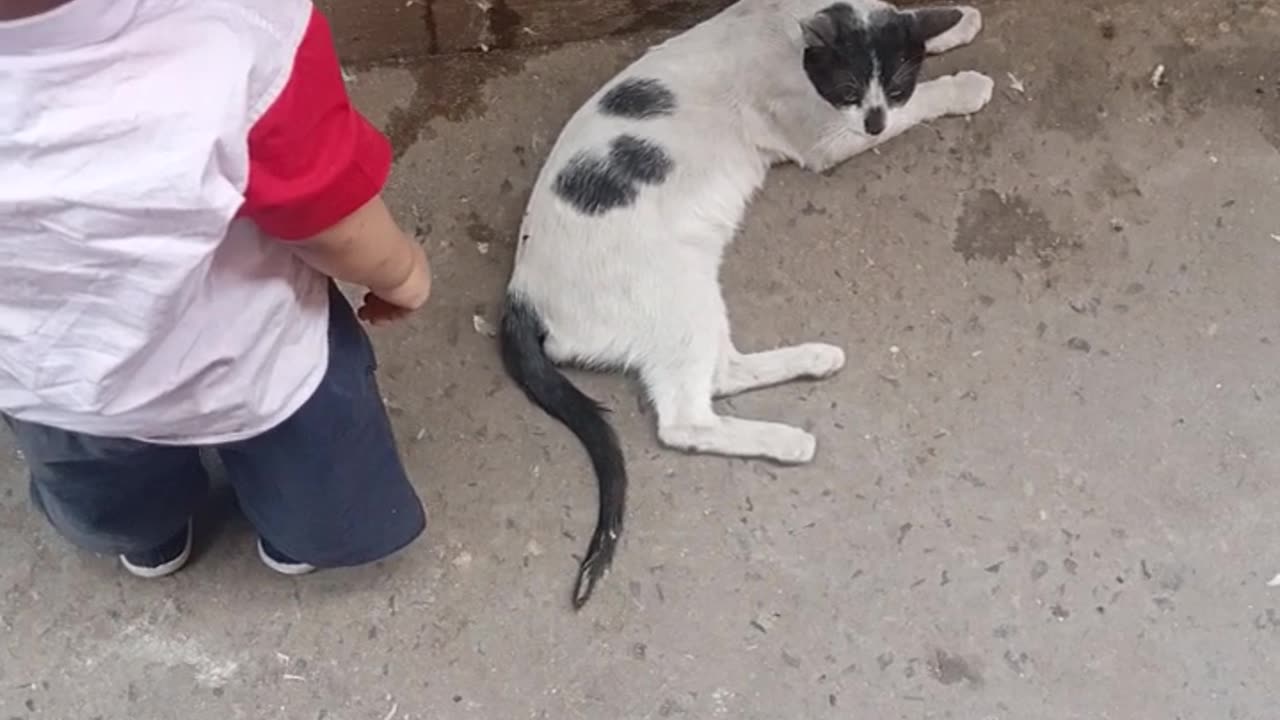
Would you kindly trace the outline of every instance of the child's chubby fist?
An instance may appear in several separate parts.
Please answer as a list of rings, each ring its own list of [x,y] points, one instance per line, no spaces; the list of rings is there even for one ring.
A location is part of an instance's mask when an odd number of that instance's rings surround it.
[[[365,295],[362,306],[358,311],[358,316],[364,321],[376,326],[384,325],[400,320],[424,306],[429,299],[432,287],[430,269],[425,254],[419,246],[414,253],[414,267],[406,280],[393,289],[372,291]]]

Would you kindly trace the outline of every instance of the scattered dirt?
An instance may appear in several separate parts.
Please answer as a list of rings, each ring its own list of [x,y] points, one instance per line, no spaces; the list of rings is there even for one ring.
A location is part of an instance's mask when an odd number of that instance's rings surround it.
[[[1170,112],[1167,120],[1173,124],[1186,120],[1198,120],[1215,114],[1238,110],[1250,113],[1257,117],[1264,139],[1280,151],[1280,64],[1276,63],[1277,44],[1272,39],[1270,47],[1263,44],[1242,46],[1234,44],[1210,49],[1181,45],[1163,48],[1159,52],[1168,68],[1168,88],[1164,99]]]
[[[936,680],[944,685],[954,685],[964,682],[975,688],[982,686],[984,682],[982,675],[964,658],[957,654],[952,654],[939,649],[928,662],[929,671]]]
[[[1046,216],[1023,197],[1016,195],[1002,196],[994,189],[982,189],[969,197],[959,221],[953,247],[966,261],[987,260],[1002,263],[1020,255],[1026,255],[1035,259],[1046,268],[1065,252],[1080,248],[1079,242],[1055,231]]]

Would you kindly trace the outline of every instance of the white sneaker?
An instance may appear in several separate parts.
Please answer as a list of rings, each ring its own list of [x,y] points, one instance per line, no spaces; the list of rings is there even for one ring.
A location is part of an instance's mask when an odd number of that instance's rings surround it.
[[[183,568],[190,559],[193,542],[193,524],[189,521],[183,531],[153,549],[119,556],[120,562],[127,571],[138,578],[153,579],[169,576]]]
[[[267,567],[281,574],[288,576],[298,576],[308,574],[316,570],[314,566],[294,560],[275,548],[268,545],[264,539],[258,538],[258,553],[261,560]]]

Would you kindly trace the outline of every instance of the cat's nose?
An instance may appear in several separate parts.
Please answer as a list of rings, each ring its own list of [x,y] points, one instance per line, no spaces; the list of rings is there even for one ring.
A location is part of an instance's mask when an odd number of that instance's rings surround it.
[[[877,136],[884,132],[886,125],[885,109],[877,107],[867,111],[864,122],[865,131],[870,135]]]

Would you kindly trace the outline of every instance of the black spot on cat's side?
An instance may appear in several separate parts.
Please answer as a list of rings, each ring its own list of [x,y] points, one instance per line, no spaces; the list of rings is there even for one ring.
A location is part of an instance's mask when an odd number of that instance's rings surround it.
[[[554,186],[554,193],[586,215],[600,215],[612,209],[633,204],[638,191],[633,182],[613,171],[608,160],[593,156],[585,152],[574,155],[557,176]]]
[[[600,111],[607,115],[642,120],[671,115],[677,106],[674,94],[658,80],[649,78],[632,78],[623,81],[612,88],[599,101]]]
[[[603,158],[585,151],[575,154],[557,175],[552,189],[558,196],[586,215],[599,216],[611,210],[633,205],[639,193],[639,185],[657,185],[666,179],[674,164],[667,152],[658,144],[630,135],[620,135],[611,142],[608,154]]]
[[[651,185],[661,183],[669,173],[673,164],[668,154],[658,144],[630,135],[621,135],[612,142],[609,155],[611,164],[620,173],[629,178],[642,183]]]

